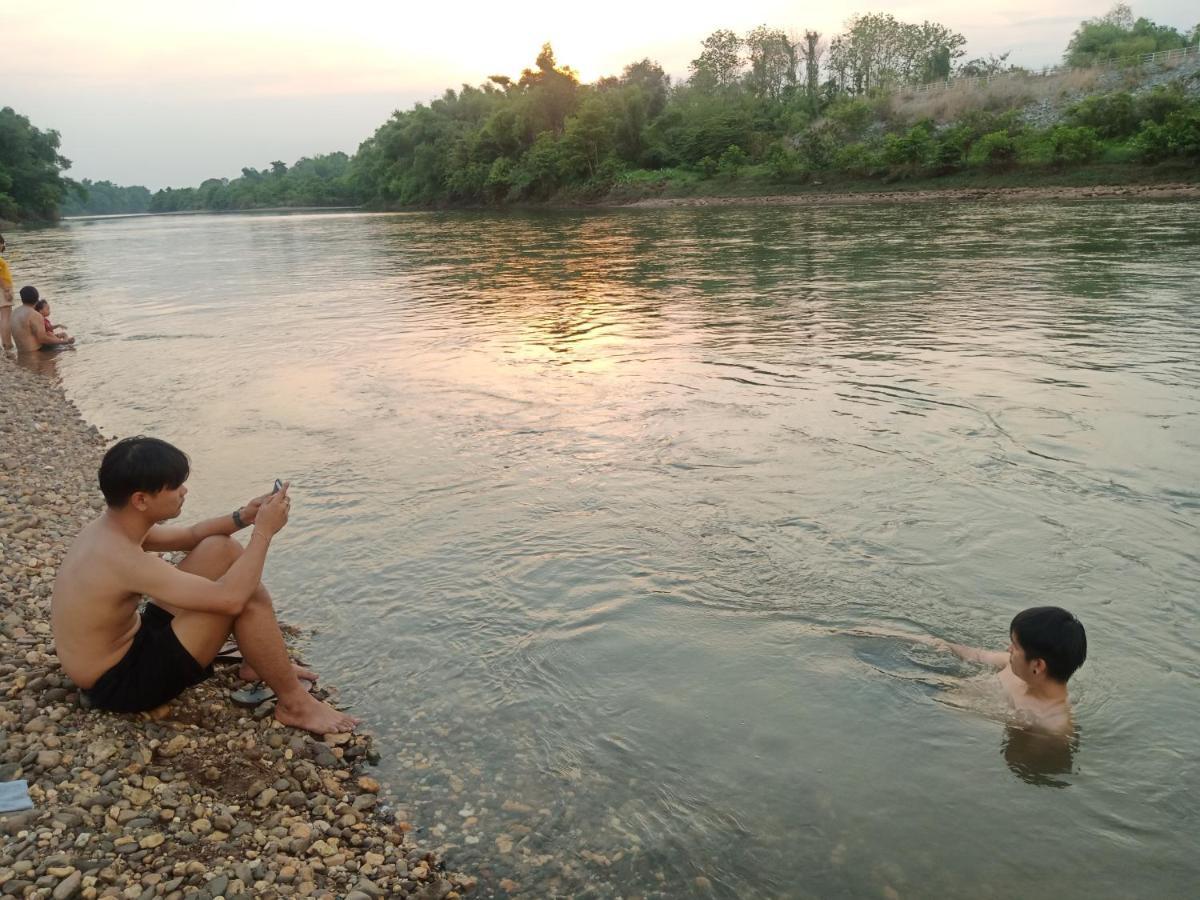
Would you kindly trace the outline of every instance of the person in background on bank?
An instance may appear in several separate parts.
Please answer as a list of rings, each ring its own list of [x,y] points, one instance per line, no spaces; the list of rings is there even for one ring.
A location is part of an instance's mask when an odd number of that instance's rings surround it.
[[[50,318],[50,306],[48,302],[45,298],[41,298],[35,303],[34,308],[43,318],[46,332],[63,338],[68,337],[65,328],[58,326],[52,324]]]
[[[7,352],[13,350],[13,340],[11,330],[11,318],[14,294],[12,277],[7,262],[0,256],[0,347]],[[4,236],[0,234],[0,254],[6,252],[6,244]]]
[[[11,325],[18,352],[22,353],[56,349],[64,345],[74,344],[74,337],[60,337],[46,330],[44,318],[35,308],[40,298],[38,290],[32,286],[25,286],[20,291],[22,305],[12,316]]]

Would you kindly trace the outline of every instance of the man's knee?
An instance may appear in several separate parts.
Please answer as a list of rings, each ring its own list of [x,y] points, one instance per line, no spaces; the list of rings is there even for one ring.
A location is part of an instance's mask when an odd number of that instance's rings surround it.
[[[228,559],[232,564],[243,552],[243,546],[230,536],[215,535],[204,538],[197,546],[196,550],[214,554]]]
[[[227,536],[211,536],[201,540],[179,565],[181,570],[215,579],[224,574],[243,552],[242,546],[235,540]]]

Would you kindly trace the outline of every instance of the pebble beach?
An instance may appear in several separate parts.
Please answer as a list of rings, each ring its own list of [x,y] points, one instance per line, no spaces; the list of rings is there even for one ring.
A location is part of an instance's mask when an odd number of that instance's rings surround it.
[[[241,685],[231,664],[152,715],[124,716],[85,710],[77,690],[58,665],[48,620],[55,569],[77,531],[103,507],[95,472],[108,441],[82,418],[54,379],[23,369],[8,355],[0,358],[4,384],[0,415],[0,782],[26,781],[33,808],[0,814],[0,896],[28,898],[151,898],[392,897],[453,900],[476,887],[475,878],[448,871],[435,854],[416,844],[412,824],[398,820],[370,769],[381,751],[368,734],[311,735],[276,724],[270,701],[248,710],[231,703],[230,692]]]

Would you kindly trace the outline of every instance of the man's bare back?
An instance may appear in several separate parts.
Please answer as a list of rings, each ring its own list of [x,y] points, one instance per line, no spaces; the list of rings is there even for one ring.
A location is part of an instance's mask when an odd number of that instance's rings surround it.
[[[122,574],[130,568],[132,557],[146,554],[141,546],[105,524],[101,516],[82,530],[58,570],[52,603],[52,622],[57,650],[65,672],[79,686],[86,689],[125,655],[140,625],[138,610],[140,596],[125,589]]]
[[[30,305],[23,302],[20,307],[14,310],[11,317],[11,331],[18,352],[26,353],[39,351],[44,346],[57,346],[74,344],[74,338],[61,338],[46,331],[43,317]]]

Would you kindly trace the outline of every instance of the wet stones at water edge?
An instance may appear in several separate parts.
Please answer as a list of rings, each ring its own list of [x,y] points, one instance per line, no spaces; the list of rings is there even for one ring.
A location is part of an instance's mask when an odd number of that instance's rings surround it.
[[[122,716],[87,711],[56,662],[49,626],[49,600],[57,564],[78,527],[95,515],[101,503],[93,480],[105,443],[49,381],[10,365],[2,367],[8,390],[0,410],[0,780],[27,779],[33,808],[0,816],[0,896],[47,898],[148,897],[356,897],[456,898],[474,889],[475,879],[447,871],[433,854],[411,844],[406,824],[392,821],[379,797],[380,785],[363,769],[378,756],[368,735],[330,735],[322,740],[276,725],[269,702],[251,711],[230,704],[228,693],[238,685],[232,666],[175,701],[164,717]]]

